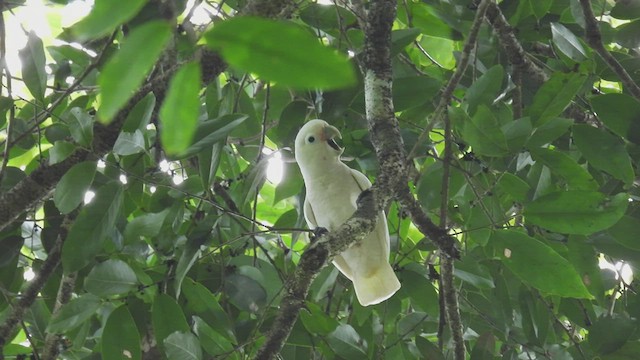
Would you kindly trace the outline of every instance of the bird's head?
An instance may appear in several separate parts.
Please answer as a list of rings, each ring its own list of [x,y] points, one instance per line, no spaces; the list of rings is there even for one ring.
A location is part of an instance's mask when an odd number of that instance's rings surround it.
[[[295,156],[298,163],[307,162],[314,162],[324,160],[335,160],[339,158],[344,149],[339,146],[334,139],[337,138],[341,139],[341,135],[339,131],[336,127],[330,125],[324,120],[315,119],[308,122],[299,130],[295,140]]]

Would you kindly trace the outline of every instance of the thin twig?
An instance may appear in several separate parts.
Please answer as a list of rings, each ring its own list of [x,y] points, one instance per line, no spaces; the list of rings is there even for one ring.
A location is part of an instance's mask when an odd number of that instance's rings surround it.
[[[408,157],[409,161],[414,157],[419,146],[423,143],[430,132],[441,118],[444,111],[446,111],[450,103],[455,89],[458,85],[470,61],[470,55],[476,44],[479,31],[488,7],[492,0],[482,0],[478,8],[466,42],[460,55],[460,59],[456,66],[456,70],[443,89],[438,105],[432,115],[429,123],[420,135],[414,146],[409,153]]]
[[[579,0],[584,14],[586,29],[586,39],[589,44],[599,55],[616,74],[620,79],[626,90],[630,92],[636,99],[640,100],[640,86],[638,86],[626,70],[617,60],[604,46],[598,24],[591,6],[590,0]]]

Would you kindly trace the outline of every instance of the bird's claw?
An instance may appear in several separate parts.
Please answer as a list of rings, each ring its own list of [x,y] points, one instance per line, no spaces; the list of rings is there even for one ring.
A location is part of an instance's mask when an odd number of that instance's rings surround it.
[[[329,232],[328,231],[326,228],[322,227],[315,227],[317,228],[313,229],[313,234],[310,238],[310,242],[313,243],[317,240],[316,239]]]

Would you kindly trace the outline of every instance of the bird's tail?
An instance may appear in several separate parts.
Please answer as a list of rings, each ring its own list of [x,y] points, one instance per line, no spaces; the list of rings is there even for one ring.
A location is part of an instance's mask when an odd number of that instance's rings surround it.
[[[360,276],[356,273],[353,278],[353,282],[357,298],[361,305],[365,306],[377,304],[391,297],[400,287],[400,283],[390,265],[387,263],[378,269],[379,270],[367,277]]]

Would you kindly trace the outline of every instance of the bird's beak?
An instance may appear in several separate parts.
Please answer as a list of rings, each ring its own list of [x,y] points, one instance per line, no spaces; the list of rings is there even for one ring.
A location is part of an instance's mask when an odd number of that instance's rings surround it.
[[[336,127],[329,125],[328,125],[323,128],[322,136],[322,140],[327,141],[327,142],[331,147],[337,151],[342,152],[343,149],[335,142],[334,138],[338,137],[336,138],[342,139],[341,133],[340,132]]]

